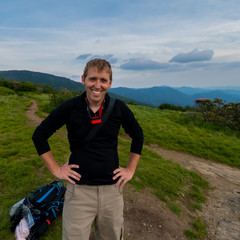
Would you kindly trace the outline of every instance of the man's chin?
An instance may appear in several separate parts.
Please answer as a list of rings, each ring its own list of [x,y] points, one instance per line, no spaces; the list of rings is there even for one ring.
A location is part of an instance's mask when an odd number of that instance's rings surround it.
[[[92,94],[94,95],[90,95],[92,96],[90,97],[92,101],[97,102],[98,102],[104,99],[104,95],[100,94],[98,95]]]

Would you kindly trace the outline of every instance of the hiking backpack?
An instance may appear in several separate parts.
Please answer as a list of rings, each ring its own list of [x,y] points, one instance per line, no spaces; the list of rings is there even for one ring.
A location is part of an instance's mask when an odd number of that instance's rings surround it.
[[[11,230],[15,231],[21,219],[26,218],[28,223],[29,228],[29,232],[27,240],[37,240],[42,233],[46,231],[50,224],[61,214],[63,209],[64,197],[66,189],[62,181],[55,181],[48,185],[45,185],[39,188],[34,192],[30,193],[27,197],[20,202],[11,217],[10,213],[12,223]]]

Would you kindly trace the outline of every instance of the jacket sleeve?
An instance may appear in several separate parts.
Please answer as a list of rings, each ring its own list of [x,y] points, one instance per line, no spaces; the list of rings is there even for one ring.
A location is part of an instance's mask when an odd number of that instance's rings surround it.
[[[70,99],[65,102],[58,107],[49,114],[47,118],[42,121],[41,123],[35,130],[32,137],[33,142],[39,155],[41,155],[51,150],[48,142],[48,140],[56,131],[57,130],[63,126],[66,122],[70,113],[71,108],[73,100]]]
[[[126,104],[122,103],[122,125],[124,130],[132,139],[131,147],[130,151],[133,153],[141,154],[142,149],[143,145],[144,138],[142,129],[136,119],[133,113],[128,107]]]

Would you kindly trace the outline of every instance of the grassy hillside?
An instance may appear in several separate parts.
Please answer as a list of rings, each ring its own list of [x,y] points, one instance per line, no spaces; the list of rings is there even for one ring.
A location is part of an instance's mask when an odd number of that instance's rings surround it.
[[[41,185],[50,183],[54,178],[43,165],[38,156],[31,140],[32,134],[35,128],[28,125],[28,120],[25,115],[26,108],[31,104],[30,97],[37,98],[42,109],[49,102],[45,95],[39,95],[18,96],[11,93],[8,95],[4,89],[2,95],[0,90],[0,146],[0,204],[1,208],[0,215],[0,239],[15,239],[14,234],[10,232],[9,212],[12,205],[26,196],[29,192],[33,191]],[[240,153],[239,137],[231,131],[216,129],[210,125],[202,125],[180,112],[154,109],[131,105],[130,106],[144,130],[145,140],[146,144],[154,143],[167,148],[188,152],[201,156],[210,158],[214,160],[228,163],[240,167],[240,162],[239,151]],[[144,147],[140,162],[134,178],[131,182],[138,191],[144,188],[148,188],[161,200],[166,202],[168,207],[181,217],[181,204],[187,204],[192,210],[192,216],[198,217],[195,210],[200,208],[205,199],[204,194],[209,187],[207,182],[195,173],[181,168],[178,164],[165,160],[158,155]],[[50,144],[56,158],[61,165],[68,159],[69,153],[68,143],[64,136],[65,128],[62,128],[59,132],[50,138]],[[53,223],[42,239],[54,240],[61,239],[61,217]],[[119,139],[119,147],[120,165],[125,167],[130,147],[129,142],[125,140]],[[182,199],[183,194],[186,198]]]
[[[235,132],[223,127],[219,127],[216,125],[202,122],[192,113],[186,113],[175,111],[154,109],[146,107],[134,106],[130,106],[135,113],[138,120],[144,129],[145,141],[146,144],[154,143],[166,148],[192,154],[201,157],[214,160],[219,162],[226,163],[230,165],[240,167],[240,132]]]

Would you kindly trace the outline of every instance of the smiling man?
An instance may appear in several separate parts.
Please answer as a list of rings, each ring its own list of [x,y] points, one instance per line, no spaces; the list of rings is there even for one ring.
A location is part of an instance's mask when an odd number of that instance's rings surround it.
[[[141,154],[143,142],[143,133],[131,110],[121,101],[117,99],[113,104],[111,97],[107,93],[112,84],[112,72],[111,65],[105,59],[95,59],[88,62],[84,70],[82,77],[82,83],[85,87],[86,91],[80,96],[68,100],[62,104],[49,115],[36,129],[33,135],[33,140],[39,155],[53,175],[60,179],[64,179],[68,181],[63,212],[63,240],[84,240],[89,239],[92,223],[94,221],[96,239],[105,240],[116,240],[123,239],[123,201],[122,188],[133,177]],[[63,166],[59,166],[53,156],[48,143],[48,138],[58,129],[64,125],[66,124],[71,153],[69,160]],[[119,167],[119,161],[117,149],[118,141],[118,135],[121,125],[127,134],[128,133],[132,140],[128,163],[125,168]],[[97,126],[99,127],[94,136],[90,140],[86,140],[86,136]]]

